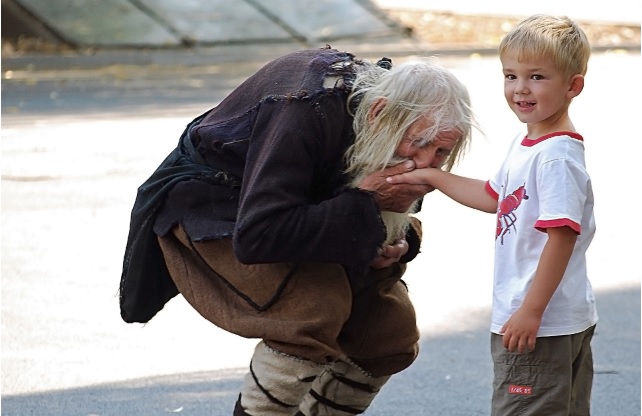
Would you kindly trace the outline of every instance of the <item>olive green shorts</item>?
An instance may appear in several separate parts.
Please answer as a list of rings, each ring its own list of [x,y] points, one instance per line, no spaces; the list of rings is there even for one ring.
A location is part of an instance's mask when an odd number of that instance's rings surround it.
[[[590,412],[590,404],[593,375],[593,363],[591,345],[595,325],[582,332],[570,335],[538,338],[534,351],[522,354],[509,352],[502,344],[502,335],[491,333],[491,351],[494,364],[494,377],[491,416],[588,416]]]

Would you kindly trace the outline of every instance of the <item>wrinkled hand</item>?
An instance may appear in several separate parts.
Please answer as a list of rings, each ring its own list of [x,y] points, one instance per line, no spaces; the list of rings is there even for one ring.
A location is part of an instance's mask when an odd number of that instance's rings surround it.
[[[390,266],[397,262],[409,251],[409,245],[405,239],[400,239],[389,245],[385,245],[380,248],[378,252],[378,256],[371,262],[370,266],[375,269],[382,269]]]
[[[535,349],[537,333],[541,324],[541,315],[527,311],[521,308],[516,311],[500,330],[500,333],[503,334],[503,345],[511,352],[516,351],[521,354],[527,352],[531,352]]]
[[[389,183],[386,178],[414,170],[415,166],[414,162],[410,160],[374,173],[368,176],[359,184],[359,188],[373,193],[376,201],[382,211],[388,211],[400,213],[406,212],[417,199],[434,190],[431,186],[423,184],[408,184],[404,183],[396,184]]]

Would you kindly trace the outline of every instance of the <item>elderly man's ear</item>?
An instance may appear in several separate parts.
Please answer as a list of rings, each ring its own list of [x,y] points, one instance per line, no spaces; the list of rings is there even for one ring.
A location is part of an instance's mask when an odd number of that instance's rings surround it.
[[[372,123],[376,117],[385,106],[387,102],[388,101],[384,98],[380,98],[371,106],[368,115],[368,120],[371,124]]]

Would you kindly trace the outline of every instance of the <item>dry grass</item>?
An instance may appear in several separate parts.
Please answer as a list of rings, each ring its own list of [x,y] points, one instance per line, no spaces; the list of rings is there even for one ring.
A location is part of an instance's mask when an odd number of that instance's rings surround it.
[[[444,47],[462,48],[466,47],[481,48],[497,47],[502,37],[521,19],[508,17],[461,15],[449,13],[439,13],[424,11],[394,10],[387,10],[391,17],[410,29],[415,36],[428,44]],[[593,47],[599,48],[640,47],[640,26],[587,22],[579,21]]]

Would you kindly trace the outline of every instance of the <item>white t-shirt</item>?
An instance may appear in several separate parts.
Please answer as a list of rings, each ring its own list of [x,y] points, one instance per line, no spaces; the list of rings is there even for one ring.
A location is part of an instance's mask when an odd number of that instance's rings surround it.
[[[585,166],[583,137],[576,133],[558,132],[533,140],[517,138],[512,144],[505,160],[497,174],[487,184],[487,191],[498,200],[494,287],[491,332],[498,333],[504,324],[521,305],[534,277],[542,251],[547,240],[546,228],[568,226],[579,234],[564,277],[545,310],[538,336],[568,335],[580,332],[595,324],[598,318],[592,288],[588,278],[585,253],[595,233],[595,222],[593,212],[594,202],[591,181]]]

